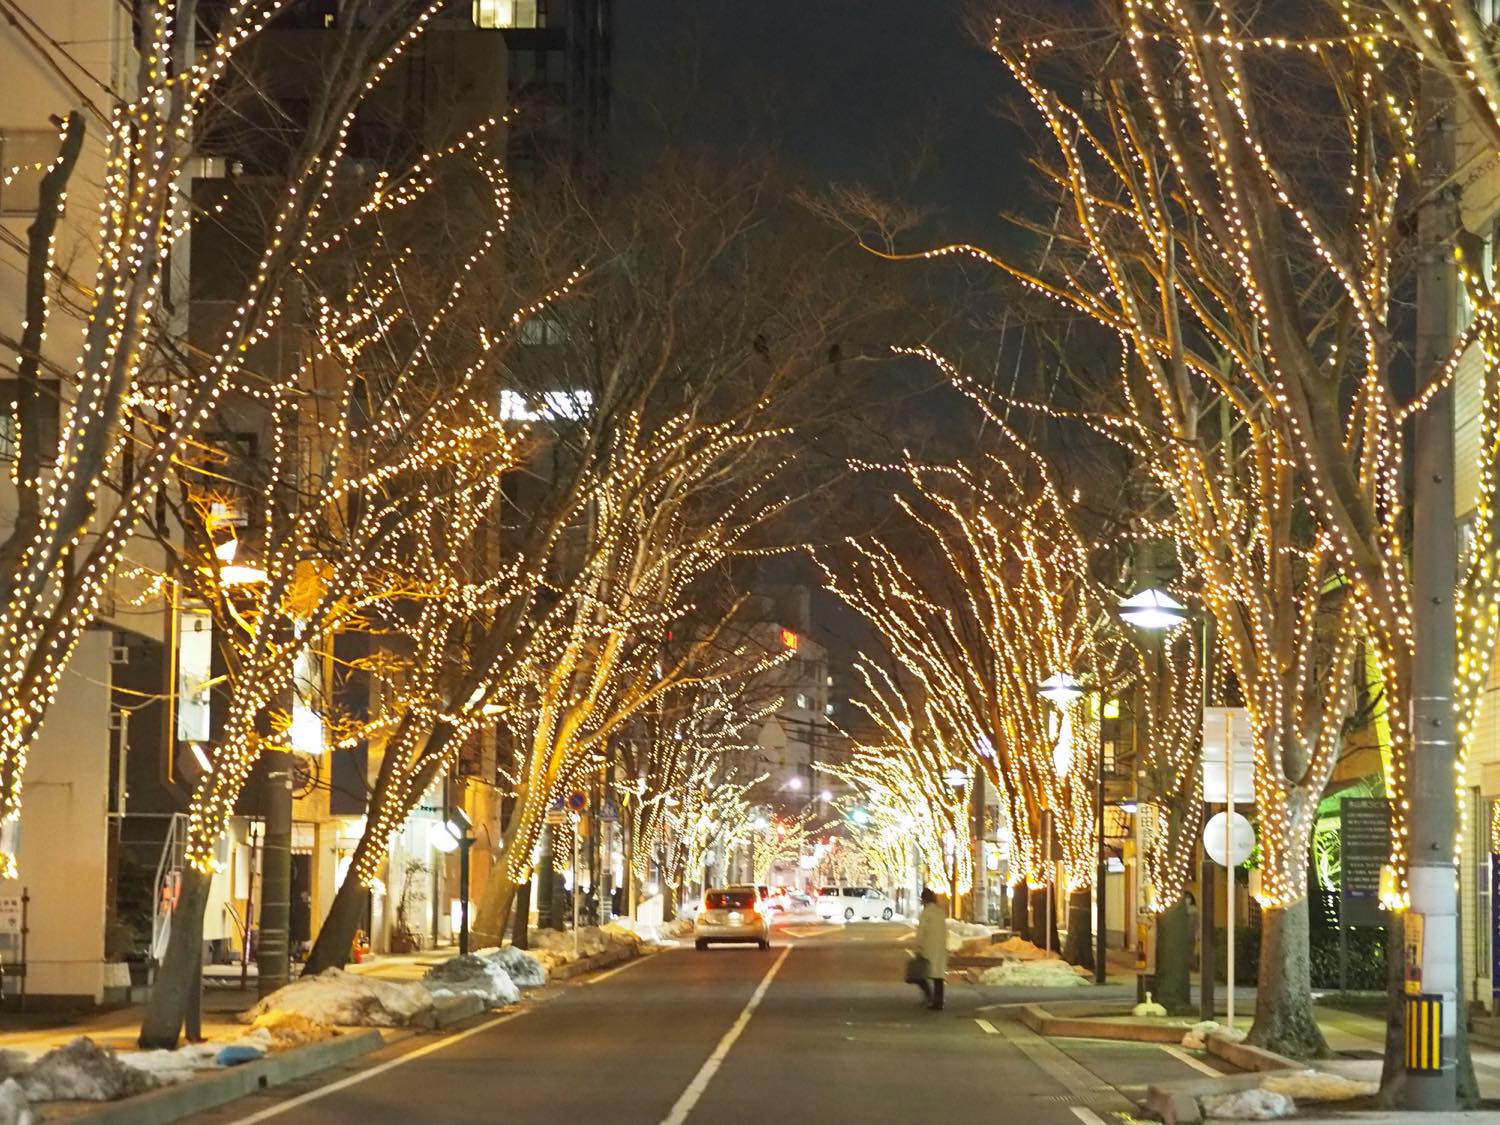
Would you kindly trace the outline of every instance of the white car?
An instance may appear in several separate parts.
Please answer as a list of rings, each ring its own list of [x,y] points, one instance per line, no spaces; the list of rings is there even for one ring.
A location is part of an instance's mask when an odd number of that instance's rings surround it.
[[[880,920],[889,921],[896,915],[894,902],[874,887],[820,887],[816,908],[819,917],[831,921]]]
[[[769,916],[756,886],[741,885],[722,888],[712,888],[706,891],[694,927],[695,948],[700,951],[707,949],[710,943],[754,943],[762,950],[769,949],[770,929]]]

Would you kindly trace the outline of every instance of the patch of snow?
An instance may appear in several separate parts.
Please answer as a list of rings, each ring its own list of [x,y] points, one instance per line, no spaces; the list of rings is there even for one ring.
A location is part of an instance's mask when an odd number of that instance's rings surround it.
[[[252,1031],[235,1043],[250,1042],[260,1043],[268,1049],[277,1050],[325,1040],[338,1034],[336,1028],[327,1023],[319,1021],[299,1012],[280,1010],[266,1012],[252,1022]]]
[[[1290,1074],[1270,1075],[1261,1082],[1261,1089],[1283,1094],[1296,1100],[1321,1101],[1339,1101],[1375,1095],[1379,1088],[1378,1082],[1357,1080],[1336,1074],[1308,1069]]]
[[[1138,1017],[1155,1017],[1159,1018],[1166,1017],[1168,1013],[1164,1006],[1154,1001],[1152,994],[1149,990],[1144,1001],[1135,1005],[1132,1009],[1132,1015]]]
[[[1198,1050],[1206,1050],[1206,1039],[1210,1036],[1228,1039],[1236,1042],[1244,1040],[1246,1033],[1243,1028],[1231,1028],[1213,1021],[1201,1021],[1190,1026],[1180,1042],[1182,1046]]]
[[[1202,1097],[1198,1101],[1205,1117],[1216,1119],[1243,1120],[1270,1120],[1291,1117],[1295,1112],[1295,1104],[1292,1099],[1284,1094],[1256,1088],[1236,1092]]]
[[[110,1049],[101,1047],[86,1037],[80,1037],[41,1056],[27,1071],[19,1085],[30,1102],[65,1100],[109,1101],[141,1093],[155,1086],[154,1079],[143,1070],[127,1065]]]
[[[966,922],[951,918],[945,920],[947,933],[946,943],[949,952],[958,952],[967,940],[982,938],[987,939],[997,928],[986,925]]]
[[[643,921],[626,917],[616,917],[604,929],[604,934],[630,935],[646,943],[660,944],[679,938],[691,936],[695,927],[691,918],[679,917],[667,922]]]
[[[434,1009],[432,993],[422,983],[388,981],[331,968],[314,976],[301,978],[264,998],[240,1018],[246,1022],[253,1022],[270,1012],[291,1012],[320,1023],[338,1026],[400,1027],[410,1025],[421,1015]]]
[[[502,949],[482,955],[497,961],[516,985],[521,988],[532,988],[544,986],[547,980],[547,971],[539,960],[526,951],[508,946]]]
[[[1065,962],[1054,958],[1037,961],[1008,961],[996,966],[985,969],[979,974],[979,983],[994,986],[1053,988],[1087,987],[1092,983],[1089,974]]]
[[[451,958],[431,968],[422,978],[422,984],[435,994],[467,994],[479,996],[491,1007],[518,1002],[520,998],[519,990],[499,960],[468,954]]]
[[[190,1080],[198,1070],[215,1066],[213,1056],[219,1044],[189,1044],[176,1050],[149,1050],[119,1053],[117,1057],[126,1065],[148,1074],[157,1085],[168,1085]]]
[[[13,1078],[7,1077],[0,1085],[0,1125],[34,1125],[36,1119],[28,1100],[19,1083]]]

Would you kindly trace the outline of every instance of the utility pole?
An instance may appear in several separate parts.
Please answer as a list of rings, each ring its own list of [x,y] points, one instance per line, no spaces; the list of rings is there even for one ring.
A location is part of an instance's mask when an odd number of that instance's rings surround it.
[[[261,902],[258,953],[258,995],[264,997],[287,984],[290,978],[289,940],[293,757],[289,748],[274,747],[268,751],[265,791],[265,831],[262,846]]]
[[[1397,1094],[1401,1109],[1449,1113],[1456,1109],[1458,994],[1457,878],[1454,866],[1456,815],[1454,782],[1457,754],[1452,688],[1456,673],[1456,617],[1457,537],[1455,520],[1453,410],[1451,389],[1437,391],[1416,418],[1413,464],[1413,530],[1412,535],[1414,648],[1411,727],[1412,747],[1407,855],[1410,905],[1404,921],[1408,954],[1406,1011],[1408,1043],[1415,1029],[1414,1018],[1436,999],[1440,1006],[1440,1067],[1428,1070],[1428,1061],[1408,1050],[1406,1074]],[[1416,371],[1423,386],[1432,386],[1457,335],[1458,276],[1452,248],[1459,229],[1457,190],[1452,180],[1456,159],[1454,103],[1448,78],[1432,66],[1423,66],[1419,115],[1421,120],[1416,333]]]

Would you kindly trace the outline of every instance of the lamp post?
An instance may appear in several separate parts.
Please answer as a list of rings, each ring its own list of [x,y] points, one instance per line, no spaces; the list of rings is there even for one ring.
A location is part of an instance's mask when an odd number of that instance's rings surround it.
[[[1209,660],[1208,651],[1208,619],[1206,614],[1194,614],[1180,601],[1164,590],[1148,587],[1118,603],[1118,612],[1122,620],[1146,631],[1165,632],[1194,620],[1199,627],[1198,653],[1201,690],[1199,731],[1202,738],[1207,705]],[[1200,911],[1200,1018],[1211,1021],[1215,1015],[1214,982],[1212,872],[1211,860],[1205,855],[1201,863],[1200,874],[1203,901]],[[1234,870],[1230,865],[1226,870],[1228,911],[1227,920],[1231,942],[1234,920]],[[1226,767],[1226,798],[1233,801],[1233,777]],[[1232,981],[1232,962],[1228,971]],[[1233,803],[1227,807],[1232,815]]]
[[[469,953],[470,850],[475,841],[472,832],[472,820],[460,805],[449,808],[446,820],[446,828],[458,843],[460,867],[459,877],[460,889],[460,917],[459,950],[461,956]]]
[[[1107,908],[1105,889],[1106,874],[1104,810],[1103,700],[1101,695],[1099,723],[1099,753],[1095,781],[1096,870],[1094,888],[1095,924],[1095,953],[1094,980],[1096,984],[1106,984],[1106,942]],[[1038,692],[1061,710],[1065,710],[1089,692],[1071,673],[1057,672],[1038,685]],[[1051,935],[1050,882],[1049,878],[1048,917],[1044,922],[1044,933]]]

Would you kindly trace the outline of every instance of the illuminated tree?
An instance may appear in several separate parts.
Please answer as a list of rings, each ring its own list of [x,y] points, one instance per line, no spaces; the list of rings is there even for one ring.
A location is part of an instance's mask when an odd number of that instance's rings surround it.
[[[137,94],[113,107],[101,145],[108,151],[97,223],[87,240],[97,255],[97,274],[87,285],[52,268],[55,239],[34,237],[29,251],[26,320],[19,332],[20,483],[16,523],[0,549],[0,682],[0,821],[19,816],[26,758],[58,689],[59,675],[106,597],[131,541],[225,395],[255,387],[254,352],[292,307],[288,286],[327,249],[336,229],[334,194],[343,183],[348,130],[360,103],[398,56],[420,37],[439,4],[408,6],[357,0],[328,32],[337,64],[308,84],[312,113],[282,176],[273,177],[265,238],[250,249],[256,264],[218,336],[199,349],[186,349],[174,333],[168,299],[169,251],[195,216],[183,190],[219,107],[240,95],[243,53],[283,7],[273,0],[237,0],[205,21],[194,4],[150,3],[139,12],[141,67]],[[43,179],[41,234],[64,214],[69,174],[82,142],[86,110],[64,115],[59,152]],[[379,177],[359,211],[367,217],[402,206],[424,190],[420,173]],[[76,292],[87,294],[76,359],[55,364],[43,347],[47,334],[68,334],[67,311]],[[55,408],[61,399],[60,434],[38,420]],[[14,857],[7,853],[0,863],[13,870]]]
[[[297,371],[239,406],[236,432],[259,416],[266,457],[203,449],[194,467],[182,470],[183,507],[177,521],[186,539],[168,588],[205,606],[212,618],[226,670],[222,724],[215,740],[200,749],[204,766],[190,801],[182,889],[140,1039],[150,1047],[175,1044],[201,952],[203,913],[220,843],[256,761],[293,752],[297,708],[328,711],[321,698],[322,668],[339,632],[380,630],[403,615],[467,620],[482,610],[496,582],[472,547],[496,512],[506,473],[518,466],[525,433],[499,420],[483,388],[493,358],[493,334],[476,334],[462,359],[447,329],[473,265],[489,253],[507,215],[504,178],[490,166],[495,206],[492,222],[424,321],[413,324],[412,292],[398,283],[407,263],[393,264],[386,279],[322,298]],[[441,337],[452,368],[439,375],[427,365]],[[297,683],[309,663],[314,670],[313,699],[287,704],[309,686]],[[310,752],[324,752],[322,722]]]
[[[879,632],[897,671],[884,683],[870,676],[871,691],[890,712],[870,711],[898,744],[913,740],[904,730],[930,732],[929,755],[940,746],[944,758],[967,754],[1001,792],[1012,829],[1011,874],[1018,882],[1015,918],[1019,924],[1035,910],[1033,933],[1048,941],[1042,909],[1053,874],[1042,844],[1044,821],[1053,821],[1062,853],[1056,856],[1070,894],[1075,957],[1090,957],[1088,907],[1096,854],[1092,791],[1099,751],[1097,703],[1082,700],[1061,711],[1038,694],[1041,683],[1059,671],[1105,685],[1115,680],[1113,651],[1100,643],[1101,595],[1091,578],[1091,547],[1071,526],[1067,509],[1041,461],[1013,443],[1014,459],[986,455],[979,468],[904,466],[912,496],[898,498],[916,548],[902,552],[889,541],[850,541],[846,560],[821,560],[828,585]],[[914,713],[898,710],[899,697]]]
[[[1326,38],[1253,33],[1249,23],[1189,3],[1128,1],[1119,8],[1114,65],[1090,54],[1081,37],[1036,35],[1002,25],[993,47],[1027,95],[1051,145],[1041,170],[1059,205],[1050,260],[1033,270],[967,246],[941,249],[981,256],[1115,337],[1121,353],[1113,405],[1078,416],[1132,451],[1173,506],[1163,523],[1213,620],[1221,659],[1249,712],[1255,741],[1256,798],[1262,833],[1262,946],[1254,1042],[1298,1055],[1324,1049],[1311,1009],[1308,973],[1306,875],[1311,832],[1353,697],[1351,669],[1363,635],[1377,656],[1391,727],[1396,854],[1405,852],[1401,803],[1410,744],[1406,721],[1411,665],[1408,579],[1401,532],[1400,425],[1418,405],[1401,406],[1392,381],[1391,294],[1407,165],[1414,156],[1410,99],[1376,54],[1334,24]],[[1070,97],[1052,63],[1093,74],[1085,98]],[[1291,107],[1283,93],[1293,84],[1309,91]]]

